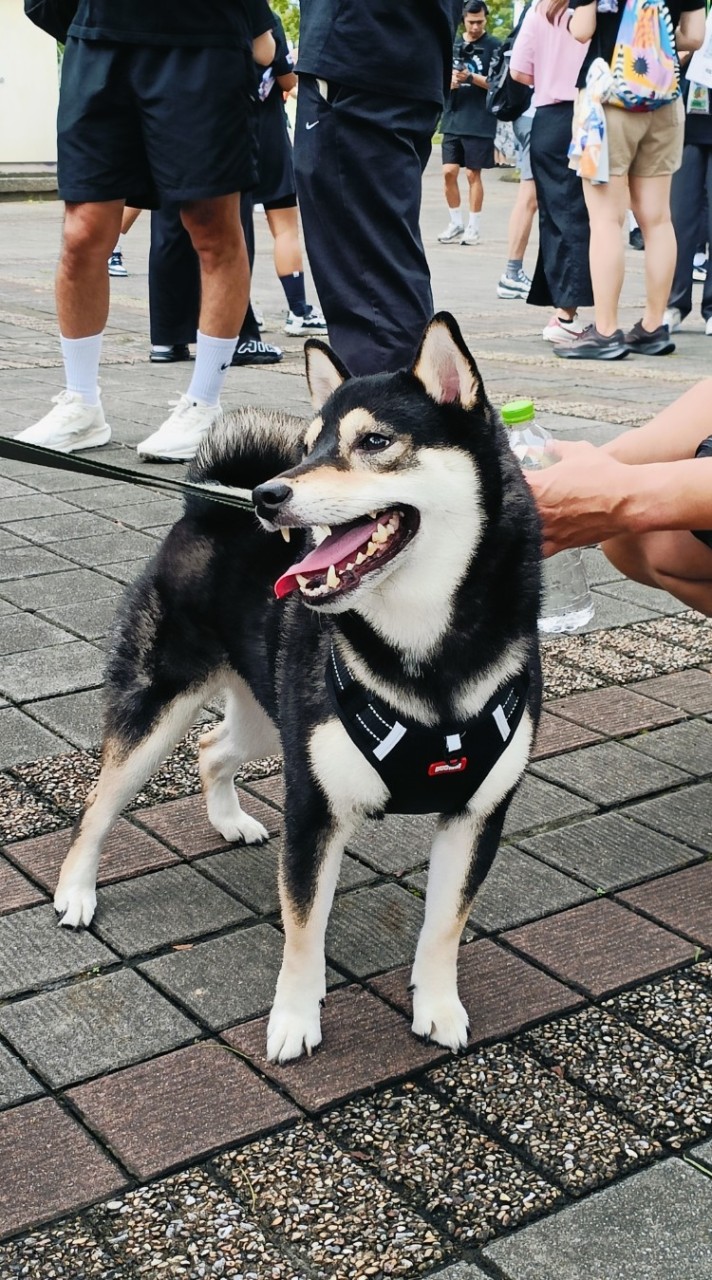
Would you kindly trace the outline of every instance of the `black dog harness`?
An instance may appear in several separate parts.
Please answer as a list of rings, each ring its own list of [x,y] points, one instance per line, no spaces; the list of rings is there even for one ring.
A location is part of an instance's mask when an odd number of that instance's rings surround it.
[[[525,709],[529,680],[526,671],[515,677],[497,691],[475,717],[463,724],[451,727],[428,727],[404,716],[359,684],[332,643],[326,674],[327,687],[336,711],[349,736],[383,780],[390,794],[385,812],[409,814],[422,813],[461,813],[500,758]]]

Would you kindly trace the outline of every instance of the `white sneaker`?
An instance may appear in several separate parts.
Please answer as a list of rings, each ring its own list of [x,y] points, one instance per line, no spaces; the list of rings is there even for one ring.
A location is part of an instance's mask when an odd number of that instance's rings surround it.
[[[521,268],[515,278],[507,276],[506,273],[501,276],[496,290],[498,298],[527,298],[531,287],[531,280]]]
[[[461,243],[464,235],[464,227],[450,222],[447,227],[437,238],[440,243]]]
[[[137,445],[137,455],[141,460],[186,461],[193,458],[201,442],[222,412],[220,405],[210,406],[190,398],[184,393],[175,404],[173,411],[163,424],[152,435]]]
[[[668,329],[669,333],[677,331],[681,328],[682,320],[682,316],[681,311],[677,308],[672,307],[667,309],[664,313],[663,319],[663,323]]]
[[[705,332],[706,336],[712,336],[712,316],[706,320]]]
[[[576,319],[567,321],[555,315],[550,318],[542,333],[543,340],[555,343],[566,343],[580,337],[584,331]]]
[[[310,306],[306,314],[300,316],[289,310],[284,329],[285,333],[296,335],[307,334],[327,335],[327,326],[323,315],[316,307]]]
[[[87,404],[80,393],[64,390],[53,398],[54,408],[39,421],[18,434],[15,438],[27,443],[48,447],[64,453],[97,447],[108,443],[112,431],[105,420],[101,403],[93,406]]]
[[[461,240],[461,245],[477,246],[481,241],[481,235],[479,231],[471,231],[467,230],[464,234]]]

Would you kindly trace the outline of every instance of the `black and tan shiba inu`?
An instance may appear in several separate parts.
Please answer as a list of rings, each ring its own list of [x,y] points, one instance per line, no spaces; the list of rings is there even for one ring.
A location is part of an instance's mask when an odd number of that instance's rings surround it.
[[[472,901],[494,858],[507,807],[526,765],[541,703],[538,649],[539,543],[536,513],[524,479],[455,322],[443,313],[428,325],[412,370],[352,379],[324,342],[306,344],[307,376],[317,416],[311,424],[279,414],[248,410],[227,414],[202,445],[191,472],[194,481],[252,488],[257,518],[189,495],[184,516],[171,530],[145,574],[128,590],[117,624],[107,675],[105,737],[100,778],[84,809],[54,897],[64,925],[89,925],[96,906],[95,881],[102,844],[116,817],[217,692],[225,694],[225,719],[200,739],[200,772],[210,821],[228,841],[261,842],[268,833],[240,807],[233,776],[242,762],[282,749],[286,792],[284,850],[279,874],[285,949],[268,1031],[268,1056],[283,1063],[320,1044],[320,1005],[325,996],[324,936],[344,845],[361,818],[390,810],[441,813],[432,848],[424,922],[413,965],[413,1030],[457,1051],[467,1041],[468,1019],[457,992],[457,947]]]

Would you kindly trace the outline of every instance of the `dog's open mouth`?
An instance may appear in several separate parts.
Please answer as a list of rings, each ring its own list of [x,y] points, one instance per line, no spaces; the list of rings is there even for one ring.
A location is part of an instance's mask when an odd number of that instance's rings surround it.
[[[314,603],[326,601],[355,588],[367,574],[379,568],[403,550],[417,532],[419,517],[415,508],[397,507],[349,522],[329,532],[328,536],[302,560],[291,566],[276,582],[274,589],[276,597],[281,598],[298,588],[304,598]]]

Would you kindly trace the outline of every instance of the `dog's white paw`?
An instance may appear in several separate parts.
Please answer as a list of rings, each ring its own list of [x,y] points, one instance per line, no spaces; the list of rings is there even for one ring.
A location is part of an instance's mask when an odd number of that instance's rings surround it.
[[[305,1051],[308,1056],[321,1042],[320,1002],[316,1002],[308,1008],[291,1009],[275,1004],[270,1015],[267,1034],[267,1060],[282,1064],[300,1057]]]
[[[82,926],[88,927],[91,922],[95,912],[97,902],[95,888],[91,886],[74,885],[70,884],[63,886],[60,879],[54,898],[54,906],[56,911],[61,917],[59,923],[63,926],[75,928]]]
[[[266,828],[258,821],[241,810],[238,814],[229,816],[225,814],[209,815],[212,824],[225,840],[232,843],[259,844],[269,840],[269,834]]]
[[[448,997],[416,987],[413,992],[413,1015],[412,1030],[415,1035],[427,1039],[457,1052],[466,1047],[469,1035],[469,1021],[467,1013],[456,992]]]

